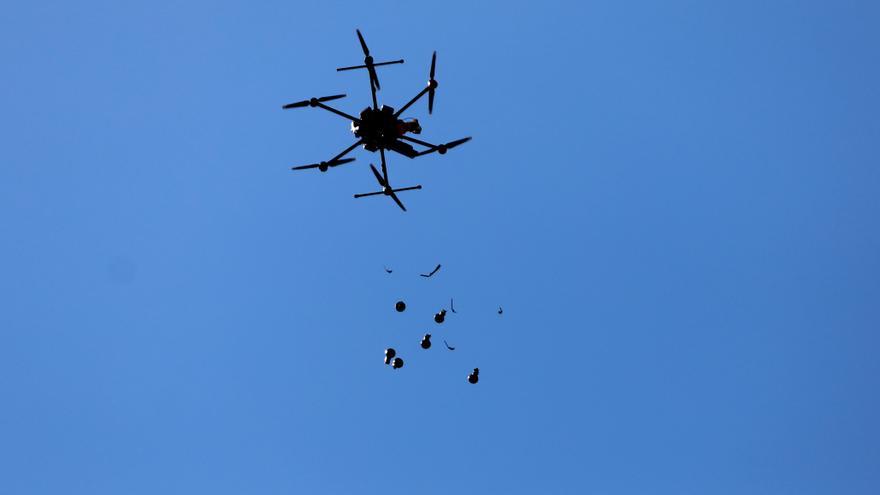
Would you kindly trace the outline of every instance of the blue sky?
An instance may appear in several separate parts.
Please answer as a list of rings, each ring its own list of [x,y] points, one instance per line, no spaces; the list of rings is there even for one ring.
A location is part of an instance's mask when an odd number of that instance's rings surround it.
[[[880,284],[878,73],[878,8],[873,2],[630,2],[457,3],[211,2],[23,2],[7,5],[0,23],[3,78],[0,158],[0,301],[0,494],[320,493],[869,494],[880,491],[878,319]],[[346,120],[315,109],[281,111],[281,104],[313,96],[347,93],[335,106],[354,114],[370,101],[366,73],[334,71],[361,61],[354,29],[360,27],[377,59],[407,59],[404,65],[381,69],[381,101],[398,107],[424,86],[432,49],[438,51],[438,95],[432,117],[421,101],[408,114],[422,119],[423,138],[437,143],[471,135],[473,141],[442,156],[388,158],[394,184],[425,186],[405,195],[406,215],[384,198],[353,200],[351,194],[375,189],[368,165],[378,157],[358,149],[356,162],[324,174],[290,172],[288,166],[326,159],[353,142]],[[382,365],[382,350],[391,344],[407,362],[398,372]],[[417,343],[426,330],[458,348],[421,350]],[[438,328],[430,319],[452,296],[459,312]],[[438,263],[444,268],[430,281],[417,276]],[[464,378],[477,365],[482,379],[473,387]],[[392,311],[398,298],[409,303],[405,314]]]

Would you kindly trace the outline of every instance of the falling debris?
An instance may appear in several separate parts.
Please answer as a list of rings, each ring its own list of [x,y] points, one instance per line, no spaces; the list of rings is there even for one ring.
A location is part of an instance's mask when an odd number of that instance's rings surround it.
[[[448,350],[453,351],[455,350],[455,347],[448,346],[450,345],[444,340],[445,341],[443,341]]]
[[[397,369],[401,368],[404,364],[404,362],[401,357],[397,357],[393,359],[392,363],[392,367],[393,369]]]
[[[395,308],[397,312],[401,312],[405,311],[406,307],[406,306],[405,302],[401,300],[402,301],[398,301],[395,305]]]
[[[434,317],[434,321],[439,324],[443,323],[445,319],[446,311],[445,309],[441,309],[441,311],[435,314]]]
[[[425,334],[420,343],[421,347],[424,349],[428,349],[432,346],[431,342],[430,337],[431,339],[431,334]]]
[[[453,300],[451,297],[450,302],[450,309],[452,312],[453,313],[457,313],[455,309],[454,310]]]
[[[441,268],[441,264],[438,264],[430,273],[426,274],[420,274],[421,278],[422,277],[428,278],[431,277]]]
[[[469,383],[474,384],[478,383],[479,377],[479,368],[474,368],[472,373],[468,375],[467,379]]]
[[[390,274],[393,273],[393,270],[386,268],[388,267],[383,267],[386,273]]]
[[[396,356],[396,352],[395,349],[391,348],[387,348],[385,351],[385,357],[384,362],[386,365],[390,364],[392,359]]]
[[[503,314],[503,310],[502,307],[499,306],[498,310],[498,314],[500,315]]]

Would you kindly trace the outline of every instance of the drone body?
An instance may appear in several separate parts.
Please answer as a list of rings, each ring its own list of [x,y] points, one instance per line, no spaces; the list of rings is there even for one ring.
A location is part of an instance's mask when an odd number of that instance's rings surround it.
[[[309,99],[284,105],[284,109],[304,107],[318,107],[345,118],[351,122],[351,131],[358,140],[352,145],[328,160],[291,168],[297,170],[316,168],[324,173],[333,167],[352,162],[355,158],[342,158],[360,145],[369,152],[380,151],[382,174],[371,164],[371,168],[378,183],[382,187],[381,191],[354,195],[355,198],[378,195],[390,196],[404,212],[406,209],[395,193],[403,191],[421,189],[421,185],[396,189],[390,185],[385,158],[384,150],[394,151],[409,158],[414,158],[435,152],[442,154],[453,148],[470,140],[470,136],[443,144],[436,145],[414,138],[407,134],[420,134],[422,129],[417,119],[401,119],[401,114],[424,95],[428,94],[428,111],[432,114],[435,91],[439,84],[434,78],[436,64],[436,51],[432,57],[428,83],[425,88],[398,110],[386,105],[379,105],[377,99],[377,91],[380,87],[375,67],[403,63],[403,60],[375,63],[361,34],[357,29],[357,35],[365,56],[363,65],[338,68],[337,72],[358,69],[368,69],[372,99],[372,106],[366,108],[356,117],[326,105],[325,102],[345,97],[344,94]],[[426,148],[419,151],[414,148],[413,144]]]

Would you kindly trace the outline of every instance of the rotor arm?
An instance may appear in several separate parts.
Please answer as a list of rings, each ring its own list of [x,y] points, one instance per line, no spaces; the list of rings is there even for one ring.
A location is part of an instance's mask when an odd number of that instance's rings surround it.
[[[329,160],[328,161],[328,162],[332,162],[337,161],[342,157],[350,152],[363,142],[362,140],[359,140]]]
[[[331,168],[355,161],[355,158],[341,158],[347,154],[360,144],[363,142],[359,140],[329,160],[311,164],[291,167],[291,170],[299,170],[314,169],[316,168],[322,172],[327,172]]]
[[[316,102],[316,106],[338,115],[351,121],[360,124],[360,119],[350,115],[331,107],[320,102]]]
[[[409,136],[403,135],[397,138],[418,144],[427,148],[437,148],[438,146]]]
[[[403,112],[416,102],[429,91],[432,89],[430,84],[429,84],[407,103],[397,111],[394,115],[395,118],[402,114]]]
[[[382,175],[384,179],[385,184],[389,184],[388,177],[388,175],[384,150],[383,148],[379,148],[381,160],[381,165]]]
[[[402,114],[404,111],[421,98],[424,94],[428,93],[429,97],[428,106],[428,113],[431,114],[433,109],[433,103],[436,87],[437,89],[438,84],[434,77],[435,73],[437,52],[434,51],[432,58],[429,74],[429,79],[426,87],[419,92],[416,96],[394,114],[395,118]]]

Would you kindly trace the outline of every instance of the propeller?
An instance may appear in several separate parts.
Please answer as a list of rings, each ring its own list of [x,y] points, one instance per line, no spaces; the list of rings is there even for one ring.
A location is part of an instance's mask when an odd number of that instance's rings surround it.
[[[383,177],[375,167],[373,164],[370,164],[370,167],[379,184],[384,188],[387,187],[387,183]]]
[[[444,144],[446,145],[441,145],[441,147],[446,147],[447,149],[451,149],[472,139],[472,137],[465,137],[467,138],[463,138]]]
[[[381,89],[375,69],[373,62],[373,57],[370,55],[369,50],[361,33],[358,28],[356,30],[357,35],[364,54],[365,55],[364,62],[368,71],[371,82],[377,90]]]
[[[467,138],[462,138],[451,142],[439,145],[435,150],[440,154],[445,154],[448,150],[460,145],[472,139],[471,137],[465,137]]]
[[[363,51],[365,56],[370,56],[369,51],[369,50],[361,33],[358,28],[357,30],[356,28],[356,32]]]
[[[334,95],[309,99],[284,105],[282,108],[285,109],[295,108],[308,106],[315,107],[320,102],[324,102],[333,100],[345,97],[345,94]]]
[[[391,188],[388,182],[387,175],[387,169],[383,164],[383,169],[382,173],[372,164],[369,165],[377,181],[382,187],[381,191],[359,194],[355,194],[353,198],[358,198],[371,196],[382,195],[390,196],[395,202],[404,212],[407,211],[405,207],[396,194],[398,192],[421,189],[422,185],[395,189]]]
[[[405,207],[401,201],[399,199],[395,193],[394,190],[390,190],[392,191],[388,194],[403,211],[405,212],[407,211]]]
[[[337,71],[344,71],[367,68],[369,74],[371,89],[372,93],[380,89],[380,85],[375,67],[381,66],[404,63],[403,59],[391,61],[376,63],[370,53],[362,34],[359,29],[356,29],[357,36],[363,52],[364,54],[364,64],[360,65],[336,68]]]
[[[416,156],[421,156],[435,152],[437,152],[440,154],[445,154],[448,150],[460,145],[471,140],[473,137],[466,137],[447,143],[438,145],[424,151],[418,153]]]
[[[428,99],[428,106],[429,114],[433,113],[432,112],[435,93],[435,90],[438,85],[437,81],[434,78],[436,62],[436,56],[438,52],[434,51],[432,56],[431,69],[430,67],[428,86],[429,86]]]
[[[333,160],[325,162],[323,161],[318,163],[306,165],[301,166],[291,167],[291,170],[301,170],[317,168],[322,172],[326,172],[330,167],[334,167],[355,161],[355,158],[345,158],[343,159]]]

